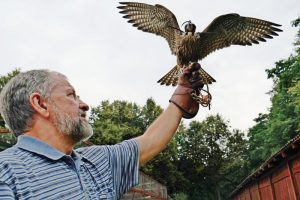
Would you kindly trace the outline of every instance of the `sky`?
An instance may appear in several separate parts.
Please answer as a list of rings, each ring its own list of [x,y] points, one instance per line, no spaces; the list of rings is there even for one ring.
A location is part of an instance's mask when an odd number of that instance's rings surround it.
[[[165,108],[174,88],[159,85],[155,82],[176,64],[176,57],[172,55],[165,39],[156,35],[139,31],[123,19],[117,8],[119,1],[109,0],[46,0],[42,1],[34,0],[0,0],[0,75],[5,75],[18,67],[23,71],[34,69],[48,69],[58,71],[66,75],[82,99],[91,106],[98,106],[102,100],[124,100],[144,105],[149,97],[153,98],[157,104]],[[296,38],[297,28],[291,26],[291,21],[300,16],[300,0],[253,0],[249,1],[231,0],[224,1],[218,0],[192,0],[178,1],[164,0],[158,1],[139,1],[150,4],[160,4],[165,6],[175,14],[180,25],[190,19],[197,27],[197,31],[202,31],[217,16],[229,13],[237,13],[243,16],[259,18],[281,24],[283,32],[267,42],[245,47],[241,46],[234,46],[216,51],[200,61],[203,68],[218,81],[209,87],[213,98],[211,109],[200,108],[198,115],[192,120],[202,120],[209,115],[218,113],[228,120],[231,127],[245,131],[255,124],[253,120],[260,113],[266,113],[271,105],[269,92],[272,88],[272,80],[268,79],[265,70],[274,67],[277,61],[288,58],[294,51],[293,43]],[[188,124],[191,120],[184,120]]]

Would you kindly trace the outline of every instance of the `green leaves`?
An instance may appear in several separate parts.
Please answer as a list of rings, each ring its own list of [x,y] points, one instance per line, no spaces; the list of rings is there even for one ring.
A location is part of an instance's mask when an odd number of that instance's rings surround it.
[[[246,175],[243,171],[237,175],[236,171],[244,168],[245,160],[246,142],[246,140],[243,133],[237,130],[230,130],[229,122],[225,120],[219,115],[209,116],[202,122],[195,121],[191,122],[187,128],[181,128],[181,133],[175,136],[178,143],[179,151],[179,163],[178,161],[179,170],[183,172],[190,185],[191,186],[185,189],[188,194],[192,194],[196,192],[200,192],[203,199],[219,199],[220,196],[227,196],[242,179]],[[190,199],[198,199],[199,197],[190,195]]]
[[[16,138],[11,134],[0,134],[0,151],[5,149],[11,146],[16,142]],[[1,92],[3,88],[8,81],[15,76],[20,73],[20,69],[15,69],[15,70],[11,72],[6,75],[2,76],[1,74],[0,79],[0,92]],[[4,128],[5,126],[5,124],[3,119],[1,115],[0,116],[0,129],[1,127]]]
[[[9,80],[15,76],[20,73],[20,69],[15,69],[15,70],[5,75],[4,76],[0,75],[0,92],[1,92],[3,88]],[[0,127],[4,127],[5,125],[4,121],[1,115],[0,116]]]
[[[135,137],[143,133],[145,129],[145,124],[143,118],[143,113],[142,108],[134,103],[129,103],[125,101],[114,101],[113,103],[109,103],[109,101],[102,101],[100,106],[91,109],[91,115],[90,119],[94,130],[94,136],[90,139],[93,143],[98,145],[103,144],[114,144],[130,138]]]
[[[271,99],[272,105],[269,113],[260,115],[256,120],[256,125],[249,130],[249,158],[250,168],[253,170],[261,165],[263,161],[269,157],[295,136],[300,133],[300,52],[298,47],[295,55],[291,55],[288,59],[278,61],[272,69],[267,70],[268,78],[272,78],[274,83],[271,93],[272,94]],[[299,18],[293,22],[293,25],[299,27],[300,18]],[[298,37],[295,46],[299,45],[300,35],[298,31]]]
[[[5,85],[9,80],[15,76],[20,73],[20,69],[16,69],[11,72],[5,75],[4,76],[0,75],[0,93],[1,91]]]

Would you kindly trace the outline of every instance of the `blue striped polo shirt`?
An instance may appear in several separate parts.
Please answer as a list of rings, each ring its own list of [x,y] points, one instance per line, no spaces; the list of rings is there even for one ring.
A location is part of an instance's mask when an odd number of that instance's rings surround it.
[[[119,144],[115,145],[96,146],[80,148],[73,151],[71,155],[67,155],[43,142],[33,137],[23,135],[18,137],[18,141],[16,145],[0,153],[0,200],[7,200],[16,199],[25,200],[29,199],[44,200],[52,200],[70,199],[74,200],[91,199],[106,199],[111,200],[120,199],[122,195],[132,187],[138,184],[138,178],[139,148],[137,143],[134,139],[125,141]]]

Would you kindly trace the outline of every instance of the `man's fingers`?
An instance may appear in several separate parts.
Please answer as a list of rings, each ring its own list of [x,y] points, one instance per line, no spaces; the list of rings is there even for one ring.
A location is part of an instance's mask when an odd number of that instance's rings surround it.
[[[198,63],[195,62],[193,63],[189,66],[191,69],[191,71],[195,71],[200,69],[201,67],[202,66]]]
[[[190,72],[196,71],[200,69],[201,67],[199,63],[193,62],[195,63],[190,64],[187,68]]]
[[[196,89],[201,88],[203,88],[204,85],[202,79],[201,78],[197,80],[192,82],[191,84],[192,88]]]
[[[189,66],[184,69],[184,74],[189,74],[200,69],[201,67],[202,66],[198,63],[195,62],[189,65]]]

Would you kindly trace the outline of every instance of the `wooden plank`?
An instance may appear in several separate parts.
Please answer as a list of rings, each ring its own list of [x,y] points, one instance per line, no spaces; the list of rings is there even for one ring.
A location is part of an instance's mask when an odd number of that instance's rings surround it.
[[[296,199],[296,197],[292,181],[289,170],[289,166],[287,162],[285,165],[280,168],[276,171],[274,173],[272,176],[272,184],[274,188],[274,195],[276,199],[297,200]]]
[[[244,193],[245,199],[246,200],[251,200],[250,192],[249,188],[246,188]]]
[[[280,180],[285,178],[290,176],[289,175],[289,174],[287,166],[286,165],[282,167],[281,167],[274,172],[272,176],[272,183],[274,183],[280,181]]]
[[[250,192],[251,200],[261,200],[258,186],[258,183],[253,184],[250,188]]]
[[[289,181],[288,179],[290,178],[284,178],[286,179],[281,179],[281,180],[275,183],[274,184],[275,195],[276,199],[291,200],[296,200],[296,198],[294,194],[294,192],[290,187]]]
[[[297,196],[299,200],[300,198],[300,156],[297,157],[297,158],[292,161],[290,165],[291,167],[291,171],[293,179],[294,185],[296,196]]]
[[[258,187],[259,187],[260,196],[262,200],[274,200],[273,192],[272,190],[271,183],[269,177],[265,178],[259,181]]]
[[[155,194],[156,193],[147,192],[137,188],[133,188],[129,191],[136,193],[138,193],[144,196],[149,196],[155,199],[160,200],[167,200],[167,198],[161,197]]]
[[[287,166],[289,174],[288,187],[289,185],[290,194],[293,199],[297,199],[296,188],[296,186],[293,174],[291,169],[291,165],[290,162],[287,162]]]

